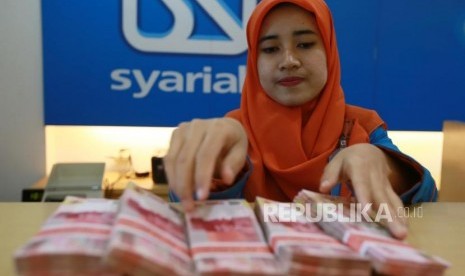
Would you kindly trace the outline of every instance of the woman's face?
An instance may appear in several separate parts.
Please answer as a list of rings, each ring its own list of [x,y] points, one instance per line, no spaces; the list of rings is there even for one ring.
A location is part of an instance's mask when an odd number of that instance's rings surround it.
[[[296,5],[283,5],[272,10],[265,18],[259,35],[258,56],[258,71],[260,82],[267,95],[280,104],[287,106],[298,106],[316,98],[325,86],[327,79],[327,67],[325,50],[321,36],[318,29],[314,15]]]

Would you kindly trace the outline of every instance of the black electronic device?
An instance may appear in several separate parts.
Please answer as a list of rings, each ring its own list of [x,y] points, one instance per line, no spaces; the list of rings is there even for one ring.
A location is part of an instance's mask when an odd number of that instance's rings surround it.
[[[42,188],[27,188],[22,190],[22,202],[41,202],[43,197],[44,191],[44,189]]]
[[[163,158],[161,157],[152,157],[151,159],[152,175],[152,179],[155,184],[163,185],[168,183],[165,172],[164,167]]]

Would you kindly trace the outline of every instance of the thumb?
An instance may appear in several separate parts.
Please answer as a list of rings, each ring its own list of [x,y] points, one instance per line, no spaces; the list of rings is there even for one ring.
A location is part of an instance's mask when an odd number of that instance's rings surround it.
[[[322,176],[320,182],[320,189],[319,189],[321,193],[329,193],[334,186],[339,182],[341,173],[342,163],[342,162],[336,159],[333,159],[332,161],[327,164],[325,168]]]
[[[223,181],[227,184],[232,184],[237,175],[243,168],[245,164],[247,151],[247,144],[243,145],[242,143],[237,143],[239,144],[234,145],[227,154],[224,158],[221,167],[221,177]]]

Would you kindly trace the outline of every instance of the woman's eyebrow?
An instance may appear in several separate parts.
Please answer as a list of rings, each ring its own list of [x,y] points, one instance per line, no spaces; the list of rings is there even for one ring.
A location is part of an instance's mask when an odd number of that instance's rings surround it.
[[[308,29],[304,29],[306,30],[298,30],[293,32],[293,36],[310,35],[316,35],[316,32],[312,30]],[[277,35],[271,34],[273,35],[266,35],[260,38],[259,40],[259,44],[267,40],[269,40],[278,39],[278,35]]]
[[[308,29],[304,29],[306,30],[298,30],[293,32],[293,35],[296,36],[309,34],[312,35],[316,35],[316,32],[312,30]]]
[[[259,40],[259,44],[267,40],[277,39],[278,37],[278,35],[268,35],[261,37]]]

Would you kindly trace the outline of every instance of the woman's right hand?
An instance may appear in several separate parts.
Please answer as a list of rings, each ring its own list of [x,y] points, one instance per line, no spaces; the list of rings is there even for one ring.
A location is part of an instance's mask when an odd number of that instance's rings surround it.
[[[208,198],[213,177],[221,179],[226,184],[232,184],[237,174],[244,166],[246,159],[248,143],[246,132],[239,121],[231,118],[217,118],[208,120],[196,119],[186,123],[181,123],[173,133],[171,139],[169,151],[164,158],[164,166],[170,188],[180,199],[186,211],[192,210],[193,206],[193,193],[196,193],[197,199],[202,200]]]

